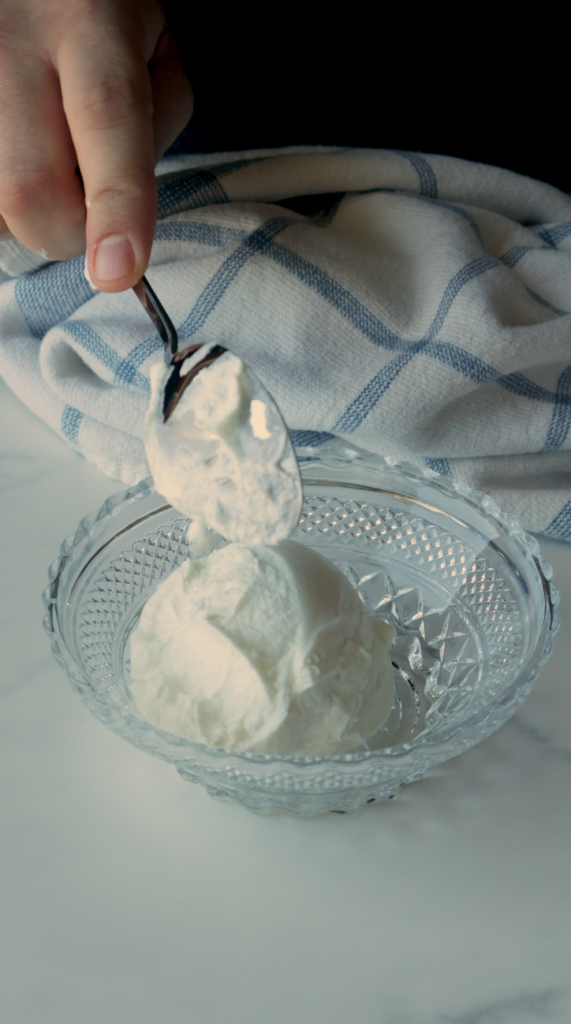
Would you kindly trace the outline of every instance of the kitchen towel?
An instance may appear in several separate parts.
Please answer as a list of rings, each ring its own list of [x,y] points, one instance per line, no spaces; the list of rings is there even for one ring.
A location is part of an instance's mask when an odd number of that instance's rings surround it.
[[[505,511],[514,513],[528,529],[571,541],[571,198],[553,187],[506,170],[449,157],[409,152],[331,147],[290,147],[279,150],[169,157],[158,165],[159,215],[148,278],[174,321],[182,341],[219,342],[246,360],[275,397],[298,445],[319,445],[335,434],[365,449],[421,465],[492,496]],[[0,373],[17,395],[75,448],[107,474],[130,484],[148,474],[142,439],[151,365],[162,357],[162,345],[133,293],[95,293],[84,276],[84,258],[50,263],[13,241],[0,243]]]

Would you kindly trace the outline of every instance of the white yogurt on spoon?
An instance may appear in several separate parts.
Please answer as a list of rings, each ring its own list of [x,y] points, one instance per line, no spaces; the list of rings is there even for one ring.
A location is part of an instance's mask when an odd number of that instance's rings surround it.
[[[216,531],[228,540],[248,544],[275,544],[289,536],[298,523],[302,498],[298,467],[287,429],[272,400],[242,360],[229,351],[199,372],[182,394],[166,423],[163,416],[164,388],[172,368],[162,362],[151,368],[151,400],[145,426],[144,440],[147,456],[157,489],[176,509]]]

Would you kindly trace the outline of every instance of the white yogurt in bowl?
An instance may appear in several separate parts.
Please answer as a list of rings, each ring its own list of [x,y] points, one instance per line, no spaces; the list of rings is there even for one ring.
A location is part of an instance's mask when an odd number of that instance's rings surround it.
[[[370,615],[344,574],[318,552],[294,541],[283,541],[277,546],[248,547],[232,543],[201,558],[187,561],[167,578],[149,599],[131,636],[131,690],[140,711],[150,723],[193,741],[240,751],[301,756],[345,753],[376,732],[388,718],[394,700],[394,678],[389,651],[396,630]]]

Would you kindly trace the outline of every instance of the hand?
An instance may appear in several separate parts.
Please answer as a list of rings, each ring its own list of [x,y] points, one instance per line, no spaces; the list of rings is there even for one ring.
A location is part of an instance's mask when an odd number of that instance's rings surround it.
[[[155,163],[190,119],[194,98],[158,0],[0,0],[0,237],[15,236],[23,245],[52,259],[66,259],[86,252],[91,281],[102,291],[114,292],[129,288],[140,279],[148,263],[156,220]]]

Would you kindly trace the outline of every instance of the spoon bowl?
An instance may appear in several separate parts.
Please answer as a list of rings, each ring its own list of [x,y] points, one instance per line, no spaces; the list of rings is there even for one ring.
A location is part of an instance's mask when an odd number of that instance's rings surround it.
[[[250,368],[218,343],[195,343],[180,349],[176,329],[148,281],[144,276],[133,289],[163,341],[165,362],[169,371],[164,373],[154,400],[153,442],[150,449],[146,439],[147,454],[158,487],[177,508],[202,520],[204,524],[220,530],[226,538],[250,543],[273,543],[291,533],[299,521],[302,508],[302,486],[299,467],[287,426],[275,401]],[[210,409],[206,420],[196,420],[194,409],[190,433],[188,423],[173,446],[172,415],[184,393],[202,371],[212,367],[223,356],[241,366],[241,391],[249,396],[240,419],[240,428],[234,426],[235,437],[229,438],[224,424],[226,391],[230,384],[221,384],[228,366],[217,371],[219,392],[214,402],[215,409],[219,407],[224,438],[216,436],[215,416]],[[196,494],[198,479],[205,478],[204,490],[211,492],[210,512],[186,505],[189,492],[185,481],[190,482]],[[266,518],[251,534],[249,505],[265,488],[269,499]],[[186,494],[168,491],[174,477],[182,478]],[[205,445],[214,449],[210,456],[204,452]],[[213,384],[203,379],[206,390]],[[208,404],[212,405],[211,391]]]

